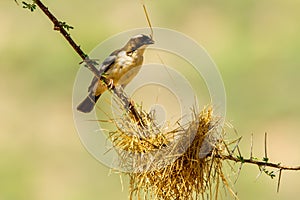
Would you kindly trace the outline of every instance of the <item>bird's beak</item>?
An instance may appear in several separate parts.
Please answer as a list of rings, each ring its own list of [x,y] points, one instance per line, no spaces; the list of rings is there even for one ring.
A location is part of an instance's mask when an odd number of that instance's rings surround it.
[[[156,43],[155,42],[152,38],[152,36],[148,42],[149,45],[152,44]]]
[[[147,37],[143,42],[144,45],[150,45],[155,43],[155,41],[151,38],[153,37]]]

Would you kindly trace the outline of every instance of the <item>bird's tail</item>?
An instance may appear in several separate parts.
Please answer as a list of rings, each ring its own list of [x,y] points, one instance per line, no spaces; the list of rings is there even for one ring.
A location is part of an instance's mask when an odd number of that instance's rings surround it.
[[[77,106],[77,110],[84,113],[88,113],[92,111],[95,105],[95,104],[99,98],[100,96],[101,95],[97,96],[96,96],[91,93]]]

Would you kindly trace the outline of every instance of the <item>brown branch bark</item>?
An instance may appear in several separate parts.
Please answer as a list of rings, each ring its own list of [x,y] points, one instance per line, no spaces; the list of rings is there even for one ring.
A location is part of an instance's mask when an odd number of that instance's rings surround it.
[[[145,126],[144,122],[142,118],[139,114],[132,102],[130,100],[124,93],[116,89],[116,88],[112,83],[112,82],[99,74],[99,70],[97,69],[93,63],[89,58],[87,54],[85,54],[79,45],[77,45],[70,35],[65,29],[62,25],[61,23],[49,10],[40,0],[33,0],[36,4],[43,12],[49,19],[54,25],[54,30],[59,31],[72,47],[82,59],[86,64],[85,66],[98,78],[104,82],[111,91],[121,100],[124,105],[125,109],[129,110],[137,123],[141,126]]]
[[[223,155],[218,157],[240,163],[245,163],[254,164],[258,166],[266,166],[279,169],[282,170],[293,170],[295,171],[300,170],[300,166],[286,166],[282,165],[279,163],[274,163],[261,161],[250,159],[244,159],[242,160],[238,158],[233,156],[234,155]]]

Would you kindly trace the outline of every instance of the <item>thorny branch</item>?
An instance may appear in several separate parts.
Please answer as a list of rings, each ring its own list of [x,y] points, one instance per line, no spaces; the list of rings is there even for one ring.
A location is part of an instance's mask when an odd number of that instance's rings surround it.
[[[281,170],[293,170],[295,171],[300,170],[300,166],[286,166],[282,165],[279,163],[274,163],[262,161],[260,161],[252,159],[244,159],[246,158],[241,159],[236,157],[232,155],[222,155],[224,156],[220,156],[220,158],[229,160],[233,161],[237,163],[246,163],[253,164],[259,166],[263,166],[275,168]]]
[[[236,163],[241,163],[241,165],[239,169],[238,174],[241,172],[242,165],[245,163],[246,163],[259,166],[260,171],[260,175],[263,171],[265,173],[273,179],[275,176],[274,172],[272,171],[270,172],[265,169],[265,167],[269,167],[274,168],[279,170],[279,176],[277,186],[277,192],[279,192],[280,183],[281,181],[282,171],[298,171],[300,170],[300,166],[285,166],[280,164],[282,163],[274,163],[263,161],[254,160],[253,158],[246,159],[242,157],[236,157],[230,154],[231,155],[219,155],[215,156],[218,157],[224,160],[230,160],[235,162]]]
[[[251,158],[244,158],[241,153],[239,149],[239,142],[241,141],[241,137],[237,139],[234,143],[236,143],[232,150],[229,150],[228,146],[224,143],[226,148],[227,153],[221,154],[216,155],[216,157],[221,159],[224,160],[230,160],[236,163],[240,163],[241,164],[238,171],[238,176],[241,171],[243,164],[246,163],[258,166],[260,171],[260,175],[264,172],[265,174],[269,176],[273,179],[275,175],[274,171],[268,171],[265,167],[269,167],[280,170],[279,171],[279,175],[277,187],[277,192],[279,192],[279,188],[282,174],[283,171],[298,171],[300,170],[300,166],[287,166],[283,165],[280,163],[275,163],[269,162],[269,158],[266,156],[268,155],[267,150],[267,133],[265,133],[264,142],[264,156],[262,160],[259,160],[251,155],[253,155],[253,133],[251,136],[250,157]],[[238,154],[237,157],[234,153],[234,152],[236,148]]]
[[[54,25],[54,30],[59,31],[64,37],[72,47],[83,60],[86,64],[85,66],[91,71],[94,75],[105,83],[109,89],[113,91],[123,103],[125,108],[129,110],[133,116],[136,122],[141,126],[145,126],[144,122],[142,118],[139,114],[132,102],[124,93],[124,92],[119,90],[115,87],[111,81],[102,76],[101,75],[98,70],[95,66],[95,62],[89,59],[88,55],[84,53],[80,46],[75,43],[75,42],[70,35],[65,29],[63,23],[56,18],[43,3],[39,0],[33,0],[36,4],[44,13],[50,20]]]

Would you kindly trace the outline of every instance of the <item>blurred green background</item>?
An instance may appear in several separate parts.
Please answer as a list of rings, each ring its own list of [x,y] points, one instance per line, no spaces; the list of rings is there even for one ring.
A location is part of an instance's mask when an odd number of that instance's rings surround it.
[[[1,89],[0,108],[1,112],[0,127],[0,200],[19,200],[23,199],[40,200],[122,199],[127,199],[126,182],[123,193],[118,175],[109,175],[109,169],[97,162],[82,146],[74,126],[72,112],[72,88],[80,60],[63,38],[57,33],[52,31],[53,27],[46,17],[38,10],[33,13],[21,8],[12,0],[0,1],[0,85]],[[242,138],[241,149],[245,156],[249,155],[250,137],[254,133],[254,154],[258,157],[263,157],[263,140],[264,132],[268,132],[269,140],[269,156],[272,161],[292,165],[300,165],[300,113],[300,54],[300,0],[223,1],[219,0],[207,1],[190,0],[186,1],[175,0],[151,1],[146,2],[153,25],[177,30],[190,36],[206,48],[220,69],[227,90],[227,121],[233,124]],[[139,0],[123,1],[118,0],[104,1],[63,1],[53,0],[44,2],[57,16],[76,28],[70,33],[86,52],[92,50],[98,43],[114,34],[130,29],[148,26]],[[299,172],[283,172],[280,193],[276,193],[276,181],[262,175],[257,181],[258,167],[245,165],[235,186],[241,200],[260,199],[295,199],[299,198],[300,176]]]

